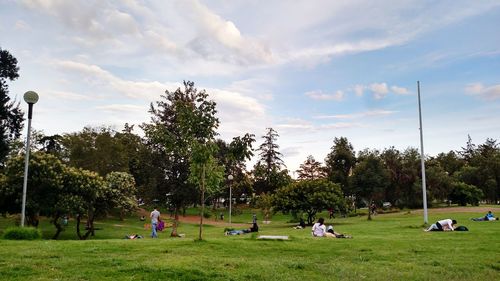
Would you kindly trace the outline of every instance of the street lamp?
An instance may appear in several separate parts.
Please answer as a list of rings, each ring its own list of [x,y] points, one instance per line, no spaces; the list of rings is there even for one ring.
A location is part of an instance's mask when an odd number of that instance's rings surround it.
[[[21,223],[21,227],[24,227],[25,216],[26,198],[27,189],[28,167],[29,162],[30,144],[30,137],[32,113],[33,109],[33,105],[38,101],[39,97],[37,93],[33,91],[27,91],[23,97],[26,103],[28,103],[28,124],[26,144],[25,163],[24,179],[23,184],[22,206]]]
[[[232,193],[231,182],[233,179],[234,178],[232,174],[228,175],[229,185],[230,192],[229,197],[230,197],[229,200],[229,224],[231,225],[232,206]]]

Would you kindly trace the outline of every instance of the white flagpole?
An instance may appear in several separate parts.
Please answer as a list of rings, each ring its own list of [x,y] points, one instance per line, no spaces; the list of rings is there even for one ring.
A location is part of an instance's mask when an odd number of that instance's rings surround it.
[[[423,137],[422,116],[421,111],[420,90],[420,84],[417,80],[418,98],[419,115],[420,133],[420,137],[421,155],[421,159],[422,181],[422,187],[423,199],[424,219],[424,223],[427,224],[428,222],[427,201],[426,190],[426,186],[425,165],[424,152]]]

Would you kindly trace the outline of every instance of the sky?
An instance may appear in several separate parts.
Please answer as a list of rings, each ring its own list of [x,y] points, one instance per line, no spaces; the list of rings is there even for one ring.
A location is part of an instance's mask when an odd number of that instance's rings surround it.
[[[234,137],[252,133],[256,136],[255,148],[260,145],[267,128],[272,127],[280,134],[277,141],[287,168],[295,172],[310,154],[322,163],[333,145],[334,138],[346,137],[357,152],[366,148],[382,150],[393,146],[401,151],[409,147],[420,149],[417,84],[420,80],[424,146],[425,155],[431,156],[465,147],[469,134],[475,144],[484,143],[487,138],[500,139],[500,1],[402,1],[340,0],[332,1],[308,0],[280,1],[151,0],[133,1],[0,0],[0,46],[18,59],[20,78],[9,83],[10,97],[20,102],[25,91],[34,90],[41,96],[34,108],[32,127],[48,135],[78,132],[86,126],[110,126],[120,131],[125,123],[138,125],[150,121],[149,105],[160,99],[165,90],[174,91],[186,80],[193,81],[198,89],[204,89],[217,104],[220,138],[229,141]]]

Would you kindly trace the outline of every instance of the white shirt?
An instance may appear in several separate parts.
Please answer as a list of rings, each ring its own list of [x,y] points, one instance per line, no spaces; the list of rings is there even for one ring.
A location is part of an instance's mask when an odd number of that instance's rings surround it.
[[[314,236],[321,237],[325,235],[326,230],[326,226],[324,224],[320,225],[319,223],[315,223],[312,228],[313,237]]]
[[[154,223],[158,223],[158,220],[160,216],[160,212],[155,209],[155,210],[151,212],[150,216],[151,218],[151,222]]]
[[[448,228],[452,231],[454,231],[453,224],[451,223],[453,223],[451,219],[443,219],[445,220],[441,220],[437,222],[443,227],[443,229],[447,227]]]

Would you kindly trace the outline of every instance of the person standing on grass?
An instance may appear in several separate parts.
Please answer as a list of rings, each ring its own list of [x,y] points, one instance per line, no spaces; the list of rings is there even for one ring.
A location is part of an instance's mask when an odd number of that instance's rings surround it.
[[[160,212],[158,211],[156,205],[150,215],[151,221],[152,234],[151,235],[152,238],[158,238],[157,232],[157,228],[160,217]]]

